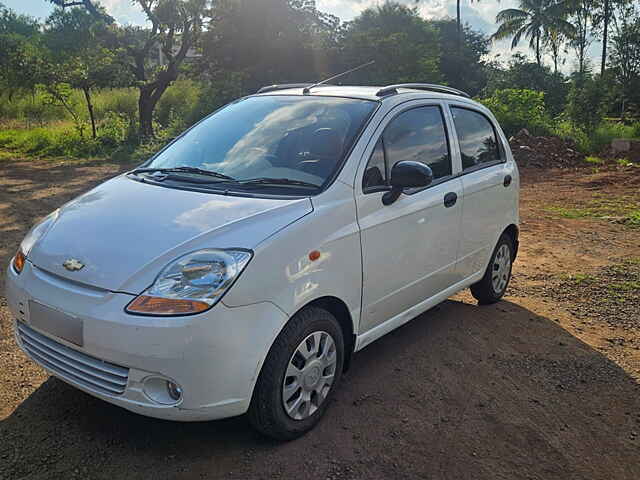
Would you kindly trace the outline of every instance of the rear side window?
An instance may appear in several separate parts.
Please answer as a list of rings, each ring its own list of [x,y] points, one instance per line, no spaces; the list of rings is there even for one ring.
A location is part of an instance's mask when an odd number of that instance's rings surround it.
[[[450,153],[442,110],[436,106],[415,108],[401,113],[388,124],[374,150],[366,168],[362,185],[365,190],[388,185],[388,176],[396,163],[407,160],[420,162],[430,167],[433,171],[435,180],[450,176],[452,172]]]
[[[493,126],[486,116],[478,112],[463,108],[451,107],[461,151],[463,171],[477,166],[502,160],[500,150],[497,134]]]

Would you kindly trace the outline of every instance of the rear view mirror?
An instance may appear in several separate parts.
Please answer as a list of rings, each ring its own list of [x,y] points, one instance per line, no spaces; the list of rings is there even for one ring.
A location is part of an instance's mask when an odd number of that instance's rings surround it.
[[[422,163],[414,161],[402,161],[395,164],[392,168],[390,178],[391,190],[387,192],[383,195],[382,200],[384,205],[389,205],[395,202],[403,191],[407,188],[419,188],[429,186],[433,181],[433,173],[430,167]]]

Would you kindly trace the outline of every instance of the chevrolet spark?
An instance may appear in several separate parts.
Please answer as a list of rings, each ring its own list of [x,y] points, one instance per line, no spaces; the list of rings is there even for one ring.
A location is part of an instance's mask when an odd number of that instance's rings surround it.
[[[385,87],[354,87],[318,85],[273,86],[229,104],[195,125],[138,168],[111,179],[48,215],[26,235],[7,271],[7,299],[14,317],[17,344],[29,357],[53,375],[87,393],[142,415],[178,421],[203,421],[245,414],[260,432],[279,439],[292,439],[308,431],[320,420],[353,353],[468,286],[480,304],[496,302],[505,294],[518,246],[518,170],[502,130],[491,113],[462,92],[437,85],[405,84]]]

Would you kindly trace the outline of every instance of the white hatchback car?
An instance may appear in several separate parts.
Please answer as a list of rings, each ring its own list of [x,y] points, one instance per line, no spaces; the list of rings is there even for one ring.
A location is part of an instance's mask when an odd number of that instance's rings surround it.
[[[209,420],[249,413],[250,422],[264,434],[289,440],[311,429],[321,417],[353,353],[468,286],[481,304],[498,301],[506,291],[518,245],[519,173],[505,137],[492,113],[460,91],[435,85],[405,84],[385,87],[309,86],[273,86],[234,102],[202,120],[137,169],[113,178],[50,214],[28,233],[7,271],[7,299],[16,320],[16,340],[25,353],[52,374],[90,394],[140,414],[178,421]]]

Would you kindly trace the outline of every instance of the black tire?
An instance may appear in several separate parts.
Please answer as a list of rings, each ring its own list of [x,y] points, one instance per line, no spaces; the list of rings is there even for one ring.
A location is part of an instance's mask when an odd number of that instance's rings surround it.
[[[507,290],[511,276],[511,268],[514,258],[514,247],[512,239],[504,233],[500,238],[493,252],[488,266],[483,278],[478,282],[470,287],[471,292],[474,298],[478,300],[479,304],[484,305],[492,304],[501,300]],[[493,281],[494,267],[498,253],[503,245],[508,246],[509,256],[509,271],[504,286],[497,291]]]
[[[290,440],[300,437],[309,431],[318,423],[325,412],[341,376],[344,359],[344,339],[340,325],[332,314],[318,307],[308,307],[296,314],[288,323],[276,339],[269,352],[259,375],[248,412],[248,418],[253,427],[266,436],[280,440]],[[334,341],[337,358],[333,382],[324,400],[310,416],[301,420],[292,419],[284,409],[282,388],[287,368],[291,359],[301,342],[314,332],[327,332]]]

